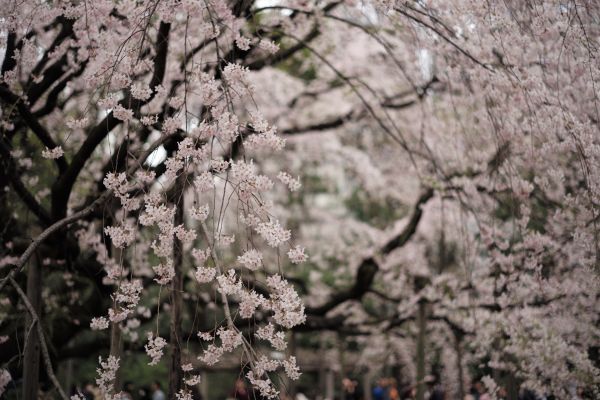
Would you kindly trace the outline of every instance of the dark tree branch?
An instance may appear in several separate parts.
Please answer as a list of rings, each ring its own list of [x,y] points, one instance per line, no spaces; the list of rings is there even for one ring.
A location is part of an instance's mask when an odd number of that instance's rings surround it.
[[[57,145],[49,133],[32,114],[29,109],[21,99],[10,91],[6,86],[0,84],[0,99],[7,104],[16,106],[22,119],[43,144],[50,149],[57,147]],[[67,163],[64,157],[61,157],[55,160],[60,173],[62,173],[66,171],[68,167]]]
[[[30,74],[30,78],[27,86],[29,86],[35,78],[37,76],[42,72],[48,61],[52,52],[68,38],[74,34],[73,27],[73,21],[65,18],[61,16],[59,19],[62,25],[62,27],[60,31],[53,41],[49,48],[45,51],[42,57]],[[42,86],[50,85],[54,82],[50,81]]]
[[[358,269],[354,284],[351,288],[334,294],[326,303],[320,306],[306,309],[307,314],[321,316],[325,314],[343,302],[350,300],[360,300],[365,294],[371,290],[371,286],[379,269],[377,262],[371,256],[362,261]],[[387,242],[380,250],[384,255],[388,254],[392,251],[405,245],[415,233],[422,216],[422,205],[431,199],[434,193],[433,189],[428,188],[419,198],[414,207],[413,213],[407,225],[402,231]]]
[[[11,265],[7,275],[0,282],[0,292],[8,284],[9,280],[15,277],[20,271],[24,269],[27,262],[39,246],[43,243],[56,232],[73,223],[84,218],[91,213],[98,207],[105,203],[113,194],[113,190],[108,190],[99,197],[83,209],[75,213],[56,222],[47,228],[38,236],[32,242],[22,254],[14,265]],[[167,139],[163,137],[152,144],[139,158],[137,163],[128,170],[128,174],[133,174],[145,161],[150,154]]]
[[[62,174],[52,187],[52,214],[53,218],[58,220],[66,215],[67,204],[73,187],[78,176],[85,164],[96,148],[113,129],[121,123],[111,112],[96,126],[93,128],[80,148],[73,158],[70,166],[66,172]],[[168,49],[168,38],[170,30],[170,24],[161,21],[156,44],[156,57],[154,61],[154,70],[149,87],[153,88],[162,83],[165,74]],[[145,101],[133,101],[129,95],[119,103],[125,107],[136,109],[152,100],[155,95],[154,91],[150,98]]]
[[[476,58],[469,52],[457,44],[451,39],[442,33],[439,29],[432,25],[424,21],[402,9],[398,7],[394,7],[394,10],[420,25],[432,31],[445,41],[464,55],[469,59],[478,65],[489,71],[493,70],[487,65],[483,63]]]
[[[293,127],[284,129],[279,132],[283,135],[287,135],[298,134],[313,131],[320,131],[332,129],[339,127],[345,124],[353,115],[353,111],[346,114],[330,120],[314,124],[300,127]]]
[[[422,193],[414,207],[413,213],[407,225],[400,234],[388,241],[381,250],[384,254],[388,254],[393,250],[406,244],[415,233],[422,216],[422,206],[432,198],[434,194],[434,189],[428,188]]]
[[[5,162],[3,166],[6,170],[11,183],[17,194],[25,204],[45,226],[49,225],[51,221],[49,214],[37,201],[25,186],[19,177],[14,161],[10,153],[10,149],[2,139],[0,139],[0,154]]]
[[[45,116],[51,113],[57,106],[58,102],[58,98],[61,92],[66,88],[67,84],[75,78],[79,77],[83,72],[87,64],[87,60],[81,64],[77,70],[72,72],[68,74],[50,91],[46,97],[46,101],[44,105],[33,113],[34,117],[40,118]]]
[[[351,288],[334,294],[326,303],[320,306],[306,309],[307,314],[321,316],[326,314],[326,313],[342,303],[349,300],[360,299],[369,289],[374,280],[376,274],[380,267],[372,257],[366,258],[368,259],[363,260],[358,269],[354,284]]]
[[[16,47],[16,32],[9,32],[7,38],[6,48],[2,65],[1,73],[4,75],[4,73],[13,69],[16,65],[15,59],[13,58]]]

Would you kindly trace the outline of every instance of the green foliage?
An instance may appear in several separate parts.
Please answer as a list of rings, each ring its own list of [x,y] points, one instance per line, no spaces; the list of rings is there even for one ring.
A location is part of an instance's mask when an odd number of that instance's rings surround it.
[[[406,213],[405,208],[398,202],[390,198],[380,199],[372,199],[369,194],[356,188],[349,197],[343,202],[348,210],[359,220],[373,225],[379,228],[384,228],[389,226],[390,222],[403,217]]]
[[[311,58],[311,51],[305,48],[298,52],[298,55],[289,58],[279,64],[280,69],[292,76],[300,79],[308,83],[309,82],[315,80],[317,77],[317,70],[315,65]]]

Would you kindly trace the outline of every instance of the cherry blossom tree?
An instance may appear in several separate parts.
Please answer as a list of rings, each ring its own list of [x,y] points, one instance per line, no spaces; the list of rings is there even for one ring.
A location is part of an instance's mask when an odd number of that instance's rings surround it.
[[[275,398],[302,374],[289,339],[298,333],[330,345],[326,362],[344,372],[343,354],[348,343],[359,349],[357,368],[373,370],[384,365],[401,366],[407,383],[414,384],[418,399],[424,399],[426,377],[435,367],[454,398],[462,398],[474,370],[493,393],[515,398],[519,386],[565,399],[575,387],[594,398],[600,383],[598,199],[599,195],[598,109],[600,8],[595,2],[359,1],[102,1],[92,2],[7,2],[2,10],[1,130],[0,215],[1,369],[0,392],[21,379],[24,399],[37,397],[38,388],[68,398],[55,372],[66,359],[99,354],[96,383],[105,399],[120,398],[120,365],[131,352],[146,353],[148,365],[168,364],[169,399],[191,399],[191,390],[200,380],[199,371],[237,356],[240,371],[262,397]]]

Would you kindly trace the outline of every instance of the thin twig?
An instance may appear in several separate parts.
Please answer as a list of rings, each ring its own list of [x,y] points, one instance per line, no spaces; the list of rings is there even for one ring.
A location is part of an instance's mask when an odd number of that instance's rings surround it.
[[[10,282],[17,292],[23,301],[31,316],[32,320],[32,324],[35,324],[42,353],[47,374],[63,400],[68,400],[68,397],[60,385],[60,384],[54,373],[48,350],[44,333],[40,323],[40,320],[33,306],[22,289],[12,277],[9,277]]]

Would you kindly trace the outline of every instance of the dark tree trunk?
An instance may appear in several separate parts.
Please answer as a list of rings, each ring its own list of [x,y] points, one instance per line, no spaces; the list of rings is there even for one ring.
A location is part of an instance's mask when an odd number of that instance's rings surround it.
[[[38,398],[40,359],[40,348],[39,337],[36,329],[34,323],[40,324],[42,321],[34,321],[28,312],[25,326],[26,342],[26,346],[24,351],[23,368],[23,400],[35,400]],[[28,266],[27,283],[27,296],[37,315],[41,317],[41,275],[40,266],[37,259],[33,259]]]
[[[454,335],[455,340],[456,358],[456,364],[458,378],[459,382],[458,393],[458,398],[462,400],[465,396],[464,381],[464,373],[462,361],[463,361],[462,352],[462,334],[455,332]]]
[[[416,400],[424,400],[426,387],[425,382],[425,350],[426,328],[426,309],[427,305],[425,301],[421,300],[418,305],[418,312],[417,321],[418,325],[417,348],[417,387]]]

